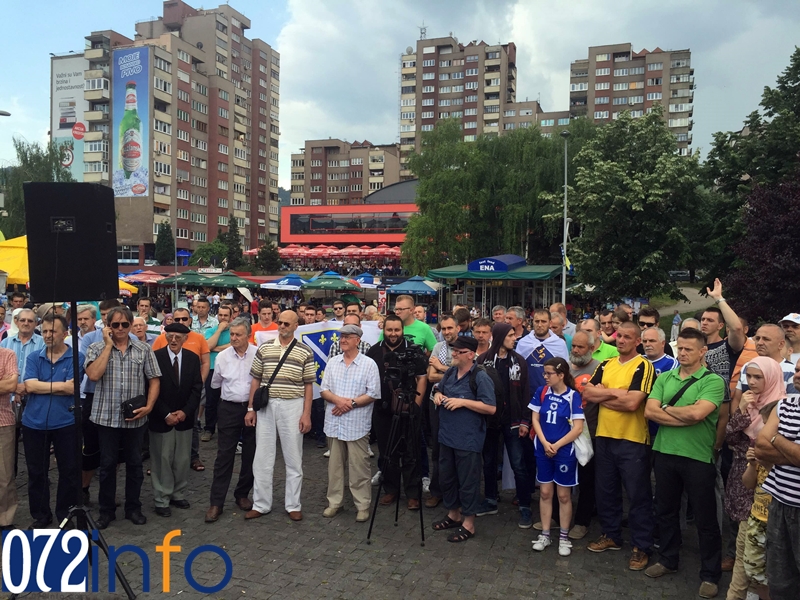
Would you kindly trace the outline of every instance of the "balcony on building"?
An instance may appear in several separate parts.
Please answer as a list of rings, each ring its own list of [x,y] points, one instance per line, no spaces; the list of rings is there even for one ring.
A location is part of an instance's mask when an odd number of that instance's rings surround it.
[[[104,121],[109,119],[109,115],[107,111],[99,110],[84,111],[84,120],[88,122],[95,122]]]

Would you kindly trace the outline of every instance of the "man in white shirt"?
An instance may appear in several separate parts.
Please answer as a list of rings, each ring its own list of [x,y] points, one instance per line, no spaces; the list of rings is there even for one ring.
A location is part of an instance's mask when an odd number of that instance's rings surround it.
[[[241,317],[234,320],[229,327],[231,345],[217,356],[211,386],[221,391],[221,400],[218,407],[217,423],[218,437],[218,451],[215,463],[210,495],[210,506],[205,517],[206,523],[216,522],[222,513],[232,476],[237,443],[242,438],[242,461],[238,482],[234,492],[235,502],[240,509],[246,512],[252,509],[252,501],[248,498],[254,482],[252,467],[255,453],[255,427],[246,427],[245,420],[249,398],[251,379],[250,371],[257,348],[249,343],[251,325],[248,318]]]

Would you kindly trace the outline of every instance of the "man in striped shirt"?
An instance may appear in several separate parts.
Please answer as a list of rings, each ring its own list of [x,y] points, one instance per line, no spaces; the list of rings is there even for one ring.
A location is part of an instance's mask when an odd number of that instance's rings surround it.
[[[253,378],[250,389],[248,412],[245,417],[245,425],[256,427],[256,452],[253,465],[254,483],[253,508],[244,515],[246,519],[258,518],[270,512],[272,507],[273,473],[276,454],[276,442],[279,435],[286,468],[285,507],[292,521],[300,521],[302,517],[300,498],[303,478],[302,458],[303,450],[303,435],[311,430],[311,412],[313,384],[316,379],[316,369],[312,349],[298,341],[292,346],[295,331],[298,326],[298,316],[293,310],[280,313],[278,323],[279,337],[260,346],[254,358],[250,373]],[[254,394],[259,387],[267,385],[282,358],[288,352],[287,356],[270,385],[268,404],[257,412],[253,409]]]
[[[774,465],[762,487],[773,499],[769,509],[766,550],[767,560],[767,576],[769,583],[770,599],[775,600],[794,600],[800,587],[800,513],[800,402],[795,398],[781,400],[758,436],[756,443],[756,458],[764,463]],[[800,386],[800,372],[796,371],[794,378],[795,387]]]

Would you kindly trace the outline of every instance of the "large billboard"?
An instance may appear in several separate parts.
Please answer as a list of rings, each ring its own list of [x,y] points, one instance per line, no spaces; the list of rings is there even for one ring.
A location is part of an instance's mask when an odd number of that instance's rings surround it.
[[[113,80],[112,97],[113,113],[112,134],[113,138],[112,181],[115,197],[146,197],[149,193],[149,115],[150,79],[149,48],[140,47],[113,51]]]
[[[83,158],[84,150],[84,134],[87,128],[83,120],[84,112],[89,110],[89,103],[84,98],[84,72],[89,66],[88,60],[80,55],[75,56],[52,58],[51,63],[51,140],[63,148],[62,165],[69,169],[74,179],[79,182],[83,182],[84,166]]]

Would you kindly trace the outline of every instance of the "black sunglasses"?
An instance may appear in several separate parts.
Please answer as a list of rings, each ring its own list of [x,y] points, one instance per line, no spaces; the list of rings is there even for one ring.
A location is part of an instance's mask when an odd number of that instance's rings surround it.
[[[174,317],[173,320],[176,321],[180,322],[185,321],[190,321],[191,319],[191,317]]]
[[[124,329],[130,327],[130,323],[128,322],[115,322],[110,325],[113,329],[119,329],[120,327]]]

